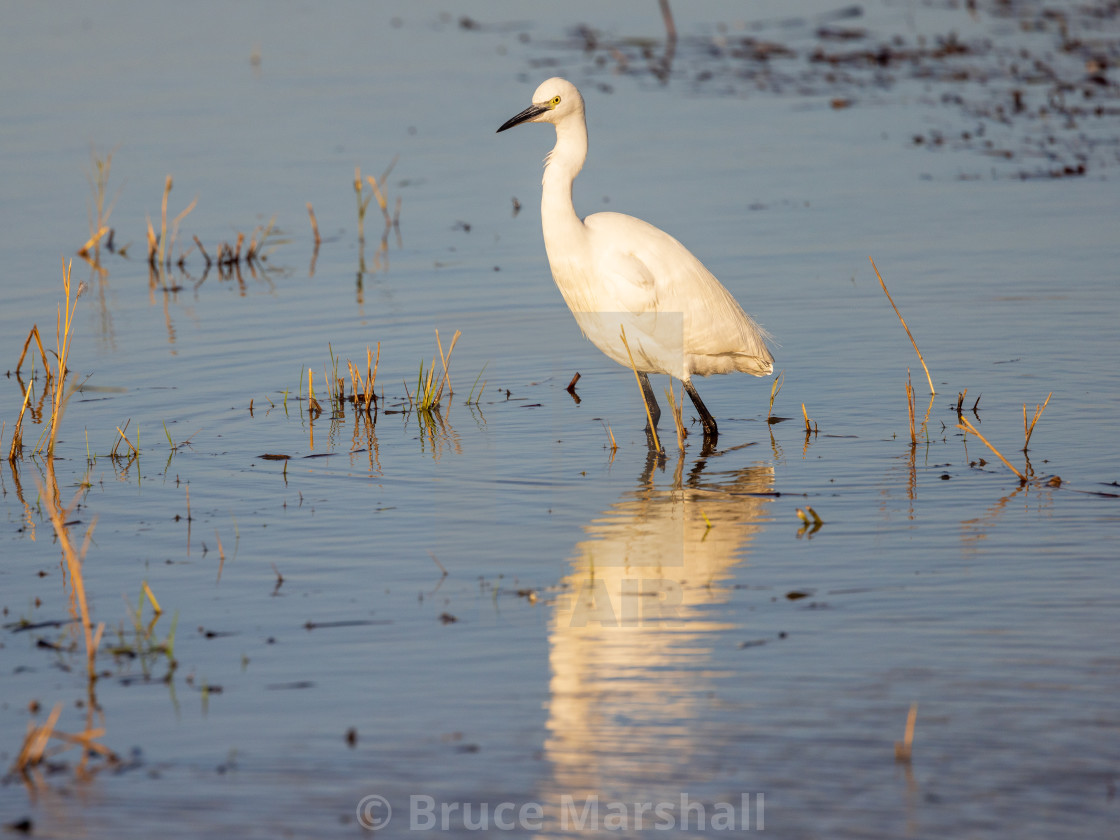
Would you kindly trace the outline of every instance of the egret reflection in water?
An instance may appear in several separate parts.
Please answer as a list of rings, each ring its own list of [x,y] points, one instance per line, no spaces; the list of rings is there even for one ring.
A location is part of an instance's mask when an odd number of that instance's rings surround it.
[[[729,624],[718,606],[728,601],[734,566],[747,562],[747,547],[767,520],[774,476],[772,464],[761,462],[733,472],[704,477],[704,458],[686,478],[679,475],[670,488],[654,486],[652,456],[637,486],[586,527],[588,537],[576,545],[562,596],[554,604],[549,637],[551,676],[545,756],[553,769],[542,798],[559,815],[563,797],[596,795],[630,802],[660,797],[676,802],[685,779],[694,779],[696,770],[716,761],[729,736],[698,708],[709,703],[722,675],[712,667],[712,649],[722,632],[742,623]]]

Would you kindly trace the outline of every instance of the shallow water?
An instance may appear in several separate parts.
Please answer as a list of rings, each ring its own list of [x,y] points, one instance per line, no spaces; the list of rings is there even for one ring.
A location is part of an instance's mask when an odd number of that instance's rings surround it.
[[[1057,44],[1042,9],[868,3],[857,18],[828,3],[674,7],[679,38],[666,85],[654,75],[665,38],[656,4],[577,4],[529,14],[518,4],[422,5],[190,5],[153,20],[138,7],[21,7],[0,32],[2,213],[0,290],[6,454],[23,392],[13,370],[32,323],[51,345],[64,257],[85,241],[89,143],[112,150],[113,229],[127,256],[101,251],[102,275],[75,257],[74,278],[89,284],[79,301],[71,367],[85,387],[67,405],[55,462],[32,456],[43,416],[25,419],[26,458],[0,468],[3,515],[0,762],[14,763],[27,725],[61,703],[60,731],[81,732],[90,698],[57,540],[36,482],[57,480],[73,540],[95,525],[83,570],[95,622],[104,622],[93,718],[118,764],[61,752],[28,783],[11,774],[0,788],[3,823],[31,819],[36,836],[357,835],[390,804],[389,836],[431,826],[457,835],[499,830],[558,836],[593,802],[584,833],[624,837],[655,826],[680,835],[721,832],[719,813],[781,837],[1106,837],[1117,818],[1118,461],[1116,194],[1116,19],[1072,20],[1073,32],[1112,62],[1096,89],[1101,117],[1041,115],[1048,83],[1032,82],[1022,114],[1008,112],[1008,55],[1026,53],[1076,80],[1085,56]],[[548,129],[493,133],[554,72],[580,84],[588,101],[592,155],[576,186],[577,207],[635,212],[681,238],[775,336],[784,384],[766,424],[770,380],[718,376],[697,386],[721,423],[720,451],[701,457],[698,425],[680,454],[665,412],[665,458],[650,458],[634,378],[584,341],[547,275],[536,200]],[[154,286],[144,258],[146,214],[157,222],[165,176],[173,175],[170,217],[199,197],[179,236],[213,250],[275,217],[284,241],[250,271],[206,273],[198,251]],[[380,341],[377,422],[329,410],[324,377],[333,355],[358,362]],[[451,399],[431,418],[407,410],[419,367],[436,354],[435,329],[446,347],[456,329]],[[813,52],[942,43],[952,31],[972,52],[863,65],[809,60]],[[1052,395],[1030,441],[1033,481],[1023,486],[981,442],[956,429],[959,392],[967,417],[1021,470],[1022,414]],[[378,176],[396,159],[383,187],[401,217],[381,248],[381,212],[371,203],[359,247],[353,169]],[[866,258],[873,255],[931,370],[936,397]],[[132,624],[145,581],[165,611],[146,638]],[[909,367],[925,432],[910,446],[904,387]],[[911,763],[894,761],[912,702],[919,705]],[[124,422],[139,459],[109,456]],[[306,401],[308,366],[326,413],[311,421]],[[324,242],[313,253],[306,203],[312,202]],[[758,42],[784,45],[793,55],[759,59]],[[839,26],[867,31],[848,42],[820,33]],[[143,646],[173,638],[174,661]],[[1084,175],[1040,177],[1080,161]],[[809,506],[824,520],[818,529],[797,517]],[[579,403],[563,390],[577,370]],[[1050,158],[1034,141],[1051,130]],[[806,436],[801,404],[819,430]]]

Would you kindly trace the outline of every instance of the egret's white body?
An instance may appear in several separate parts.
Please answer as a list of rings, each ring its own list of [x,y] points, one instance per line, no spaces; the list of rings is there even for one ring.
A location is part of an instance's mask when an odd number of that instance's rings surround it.
[[[556,126],[556,144],[546,161],[542,185],[542,224],[547,255],[555,282],[585,335],[603,352],[618,363],[630,366],[631,353],[656,424],[659,414],[648,379],[650,373],[668,374],[681,380],[702,418],[705,438],[713,441],[718,433],[714,421],[691,384],[691,376],[741,372],[763,377],[773,372],[773,358],[766,345],[767,335],[702,263],[673,237],[640,219],[614,212],[595,213],[581,220],[573,207],[572,186],[586,159],[588,145],[583,99],[575,85],[555,77],[542,83],[534,93],[531,106],[501,126],[499,132],[524,122],[548,122]],[[630,355],[620,336],[624,328]]]

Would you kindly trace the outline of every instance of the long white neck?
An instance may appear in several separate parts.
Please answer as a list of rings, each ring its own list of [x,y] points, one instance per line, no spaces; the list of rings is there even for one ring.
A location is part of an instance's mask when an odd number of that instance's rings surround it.
[[[556,126],[557,142],[546,160],[542,183],[542,224],[546,247],[553,262],[562,243],[572,243],[578,241],[575,231],[583,225],[574,208],[572,196],[572,186],[586,159],[588,143],[585,121],[581,118],[564,120]]]

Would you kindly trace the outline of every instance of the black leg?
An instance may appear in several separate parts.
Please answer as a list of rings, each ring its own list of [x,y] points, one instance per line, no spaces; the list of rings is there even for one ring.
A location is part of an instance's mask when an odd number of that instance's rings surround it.
[[[710,441],[713,445],[718,438],[718,428],[715,420],[704,404],[699,395],[689,380],[683,383],[685,389],[698,412],[702,422],[705,445]]]
[[[643,394],[649,409],[649,415],[652,420],[653,429],[657,427],[661,412],[648,377],[647,373],[639,373],[638,376],[641,386]],[[649,419],[645,428],[650,431]]]

